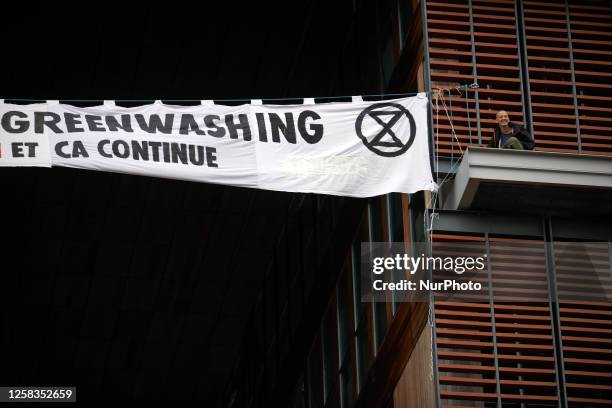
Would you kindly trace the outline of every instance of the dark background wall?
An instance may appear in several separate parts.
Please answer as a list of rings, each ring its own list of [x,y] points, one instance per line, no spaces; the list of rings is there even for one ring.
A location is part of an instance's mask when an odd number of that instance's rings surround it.
[[[303,217],[303,234],[312,234],[317,225],[329,220],[307,211],[320,204],[317,197],[257,191],[169,180],[59,168],[45,169],[1,169],[2,279],[0,283],[0,385],[77,385],[77,399],[88,402],[195,401],[214,407],[222,399],[234,364],[243,347],[247,322],[274,258],[274,248],[288,220]],[[302,2],[223,2],[198,8],[172,3],[143,7],[101,5],[95,9],[61,7],[55,4],[40,8],[27,6],[3,11],[0,98],[53,99],[208,99],[343,95],[381,92],[392,65],[381,65],[381,44],[391,41],[383,23],[384,3],[357,1],[324,2],[313,0]],[[331,211],[342,211],[345,217],[356,214],[363,202],[328,198]],[[297,251],[301,241],[294,240],[289,249]]]

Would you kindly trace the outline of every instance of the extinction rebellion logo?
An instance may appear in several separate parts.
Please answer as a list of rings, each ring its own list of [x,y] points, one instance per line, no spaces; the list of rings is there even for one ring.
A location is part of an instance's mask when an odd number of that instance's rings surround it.
[[[355,124],[357,134],[367,148],[380,156],[391,157],[399,156],[407,151],[413,143],[416,131],[416,127],[414,119],[410,112],[403,106],[399,104],[391,102],[384,102],[371,105],[360,113]],[[402,134],[393,128],[397,123],[405,120],[409,120],[409,132]]]

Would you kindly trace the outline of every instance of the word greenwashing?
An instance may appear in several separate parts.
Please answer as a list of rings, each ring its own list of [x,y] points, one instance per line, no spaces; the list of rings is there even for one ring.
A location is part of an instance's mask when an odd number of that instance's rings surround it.
[[[178,179],[280,191],[317,193],[361,197],[367,197],[393,192],[411,193],[422,190],[436,191],[430,168],[427,120],[427,99],[423,93],[415,97],[379,102],[366,102],[356,99],[349,103],[337,103],[290,105],[266,105],[255,103],[236,106],[225,106],[206,101],[197,106],[170,106],[160,102],[132,108],[120,107],[111,102],[98,106],[82,108],[51,101],[33,104],[0,103],[0,166],[59,166]]]

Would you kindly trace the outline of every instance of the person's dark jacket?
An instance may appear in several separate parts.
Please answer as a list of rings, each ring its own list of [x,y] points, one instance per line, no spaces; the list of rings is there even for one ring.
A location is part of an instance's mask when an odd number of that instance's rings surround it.
[[[533,150],[535,146],[535,143],[533,138],[529,131],[522,126],[511,123],[509,125],[512,130],[512,136],[516,137],[522,144],[525,150]],[[496,148],[499,147],[499,141],[502,133],[500,127],[496,126],[495,130],[494,135],[489,142],[488,147],[492,147]]]

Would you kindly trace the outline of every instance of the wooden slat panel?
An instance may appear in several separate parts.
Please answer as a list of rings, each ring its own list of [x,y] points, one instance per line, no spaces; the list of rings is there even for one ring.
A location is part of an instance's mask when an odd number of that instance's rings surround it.
[[[552,1],[542,1],[540,2],[528,2],[524,4],[525,25],[531,96],[533,101],[532,108],[532,116],[537,150],[578,153],[578,143],[575,114],[574,97],[572,90],[570,56],[570,45],[566,25],[565,5]],[[553,112],[557,115],[552,121],[547,120]],[[551,93],[557,94],[555,99],[545,96]]]
[[[473,405],[496,399],[493,346],[497,345],[502,402],[517,405],[520,400],[529,404],[531,395],[545,406],[556,406],[556,370],[551,313],[547,303],[524,303],[532,297],[541,296],[544,302],[548,295],[548,275],[543,241],[504,237],[491,237],[492,286],[494,296],[495,338],[492,323],[492,314],[487,298],[480,303],[435,302],[436,331],[443,406]],[[552,0],[524,0],[523,5],[531,104],[537,150],[574,153],[579,153],[578,136],[580,131],[582,152],[588,154],[612,155],[612,70],[612,24],[609,0],[569,0],[569,16],[563,2]],[[589,264],[557,262],[557,290],[561,296],[573,296],[560,304],[561,326],[568,400],[572,404],[604,405],[612,399],[609,383],[612,376],[612,305],[593,302],[575,297],[596,290],[612,290],[612,279],[604,247],[589,249]],[[475,1],[473,3],[476,68],[478,75],[482,141],[487,144],[495,124],[495,112],[501,109],[508,110],[514,122],[521,122],[523,106],[519,76],[521,59],[517,52],[514,1]],[[447,88],[474,82],[468,5],[464,2],[429,0],[427,5],[432,86]],[[477,142],[475,93],[470,89],[446,98],[446,105],[451,121],[442,107],[433,111],[437,153],[441,156],[459,156],[461,151]],[[478,235],[435,234],[434,240],[450,242],[461,241],[482,245],[485,237]],[[540,397],[532,392],[529,382],[546,384],[540,388],[550,390]],[[586,267],[592,273],[579,275]],[[574,65],[569,64],[572,49]],[[567,27],[570,22],[571,42]]]
[[[612,61],[612,54],[609,50],[612,37],[612,21],[610,17],[610,3],[603,1],[595,6],[584,2],[570,1],[570,18],[572,40],[575,50],[575,56],[576,86],[578,95],[583,97],[579,101],[578,109],[580,114],[581,136],[585,153],[601,153],[607,155],[612,155],[612,139],[606,137],[612,135],[608,126],[589,128],[592,123],[606,123],[610,118],[610,114],[604,111],[588,110],[592,107],[612,107],[612,103],[597,99],[609,95],[609,90],[612,86],[612,79],[610,68]],[[583,59],[595,59],[605,64],[594,65]],[[597,8],[598,14],[593,14],[593,7]],[[595,99],[588,99],[583,96],[592,96]]]
[[[571,77],[570,53],[570,44],[572,46],[574,57],[575,86],[579,100],[579,106],[581,142],[584,153],[612,155],[612,141],[604,136],[610,135],[609,116],[605,109],[611,106],[605,99],[606,89],[612,89],[612,76],[609,69],[612,54],[609,50],[612,31],[609,2],[601,2],[596,6],[582,2],[570,2],[570,15],[566,15],[564,4],[552,1],[524,2],[528,62],[536,145],[541,150],[567,152],[578,152],[578,143]],[[548,123],[540,114],[552,111],[565,114]],[[555,135],[559,129],[571,130],[570,134]],[[567,28],[568,19],[571,27],[571,43]],[[606,123],[606,126],[588,127],[595,123]],[[606,11],[600,14],[594,13],[594,10]],[[558,98],[564,98],[567,102],[563,102]],[[593,110],[603,107],[603,111]]]
[[[520,62],[518,52],[514,5],[513,1],[474,1],[472,7],[475,54],[480,96],[483,143],[487,143],[491,135],[491,128],[494,123],[495,112],[515,106],[519,109],[513,119],[521,123],[523,115],[519,76]],[[432,87],[449,88],[461,85],[474,83],[472,53],[470,40],[469,9],[466,3],[443,1],[428,1],[427,4]],[[441,105],[438,110],[434,109],[434,124],[437,128],[436,152],[443,157],[458,157],[470,145],[478,142],[474,90],[461,89],[461,94],[446,102],[449,115],[452,119],[452,124]],[[457,108],[464,115],[454,115]],[[452,126],[456,133],[456,138],[452,133]],[[470,114],[469,120],[465,112]]]
[[[612,155],[612,131],[610,113],[612,103],[607,95],[612,88],[612,74],[609,68],[612,61],[612,24],[609,17],[610,6],[607,2],[596,3],[570,2],[570,15],[566,14],[565,6],[555,0],[524,2],[524,15],[534,131],[536,149],[544,151],[579,153],[578,129],[581,136],[580,142],[583,153]],[[482,144],[488,143],[495,125],[494,114],[501,109],[518,108],[518,112],[511,112],[511,120],[520,123],[523,117],[519,78],[520,58],[517,51],[514,2],[484,2],[473,2],[476,67],[480,89]],[[474,82],[470,33],[469,10],[467,4],[442,1],[427,1],[431,78],[433,87],[449,88]],[[459,157],[468,146],[478,141],[474,91],[469,89],[446,103],[451,121],[441,105],[434,111],[434,121],[437,153],[443,157]],[[573,84],[569,49],[573,49],[575,81]],[[580,128],[576,128],[576,111],[578,111]],[[571,45],[567,25],[568,19],[571,27]],[[578,97],[578,107],[574,103],[574,97]],[[575,84],[577,95],[572,92]],[[453,126],[457,136],[452,133]]]
[[[561,329],[562,335],[564,359],[566,370],[568,401],[575,404],[585,404],[597,406],[609,406],[612,402],[612,388],[610,384],[612,374],[612,304],[600,302],[574,301],[560,302]],[[571,293],[578,298],[580,295],[592,297],[594,293],[610,292],[610,284],[612,280],[609,243],[554,242],[555,264],[558,280],[558,289],[560,293]],[[578,282],[586,282],[590,284],[582,285]]]
[[[548,303],[517,303],[517,290],[512,288],[524,286],[528,278],[530,288],[520,288],[520,295],[538,293],[545,299],[547,294],[547,283],[543,242],[539,240],[530,240],[499,236],[490,237],[490,264],[492,269],[493,287],[496,302],[502,293],[514,303],[497,303],[493,305],[496,333],[494,338],[493,333],[491,307],[490,303],[464,303],[451,301],[435,302],[436,341],[440,373],[440,394],[443,404],[454,407],[464,401],[473,403],[496,400],[495,359],[499,365],[500,397],[504,404],[526,402],[554,405],[557,400],[556,368],[553,343],[552,328]],[[469,244],[484,251],[483,243],[484,237],[476,235],[433,234],[434,248],[451,250],[443,243],[456,241]],[[533,289],[535,282],[541,282],[541,289]],[[493,353],[495,344],[499,354]]]
[[[457,401],[481,402],[490,400],[495,391],[494,345],[497,345],[502,402],[537,401],[539,397],[556,401],[557,393],[555,356],[553,350],[550,310],[547,303],[527,304],[494,304],[496,334],[494,343],[489,303],[435,302],[435,312],[441,395],[445,404],[457,405]],[[612,304],[608,303],[575,300],[561,303],[560,308],[566,385],[568,400],[575,404],[582,403],[604,407],[612,398],[612,346]],[[612,279],[608,243],[558,243],[553,244],[559,292],[568,291],[567,285],[577,294],[582,289],[591,291],[599,285],[609,289],[610,285],[604,284]],[[497,284],[510,285],[513,279],[524,279],[522,270],[529,271],[536,276],[541,273],[546,283],[546,264],[542,241],[500,237],[490,237],[490,248],[494,293]],[[433,240],[442,241],[439,248],[451,248],[444,242],[466,242],[478,249],[485,237],[474,235],[433,234]],[[595,279],[585,273],[586,269],[595,274]],[[541,390],[550,390],[550,396]],[[507,275],[506,270],[514,271]]]

